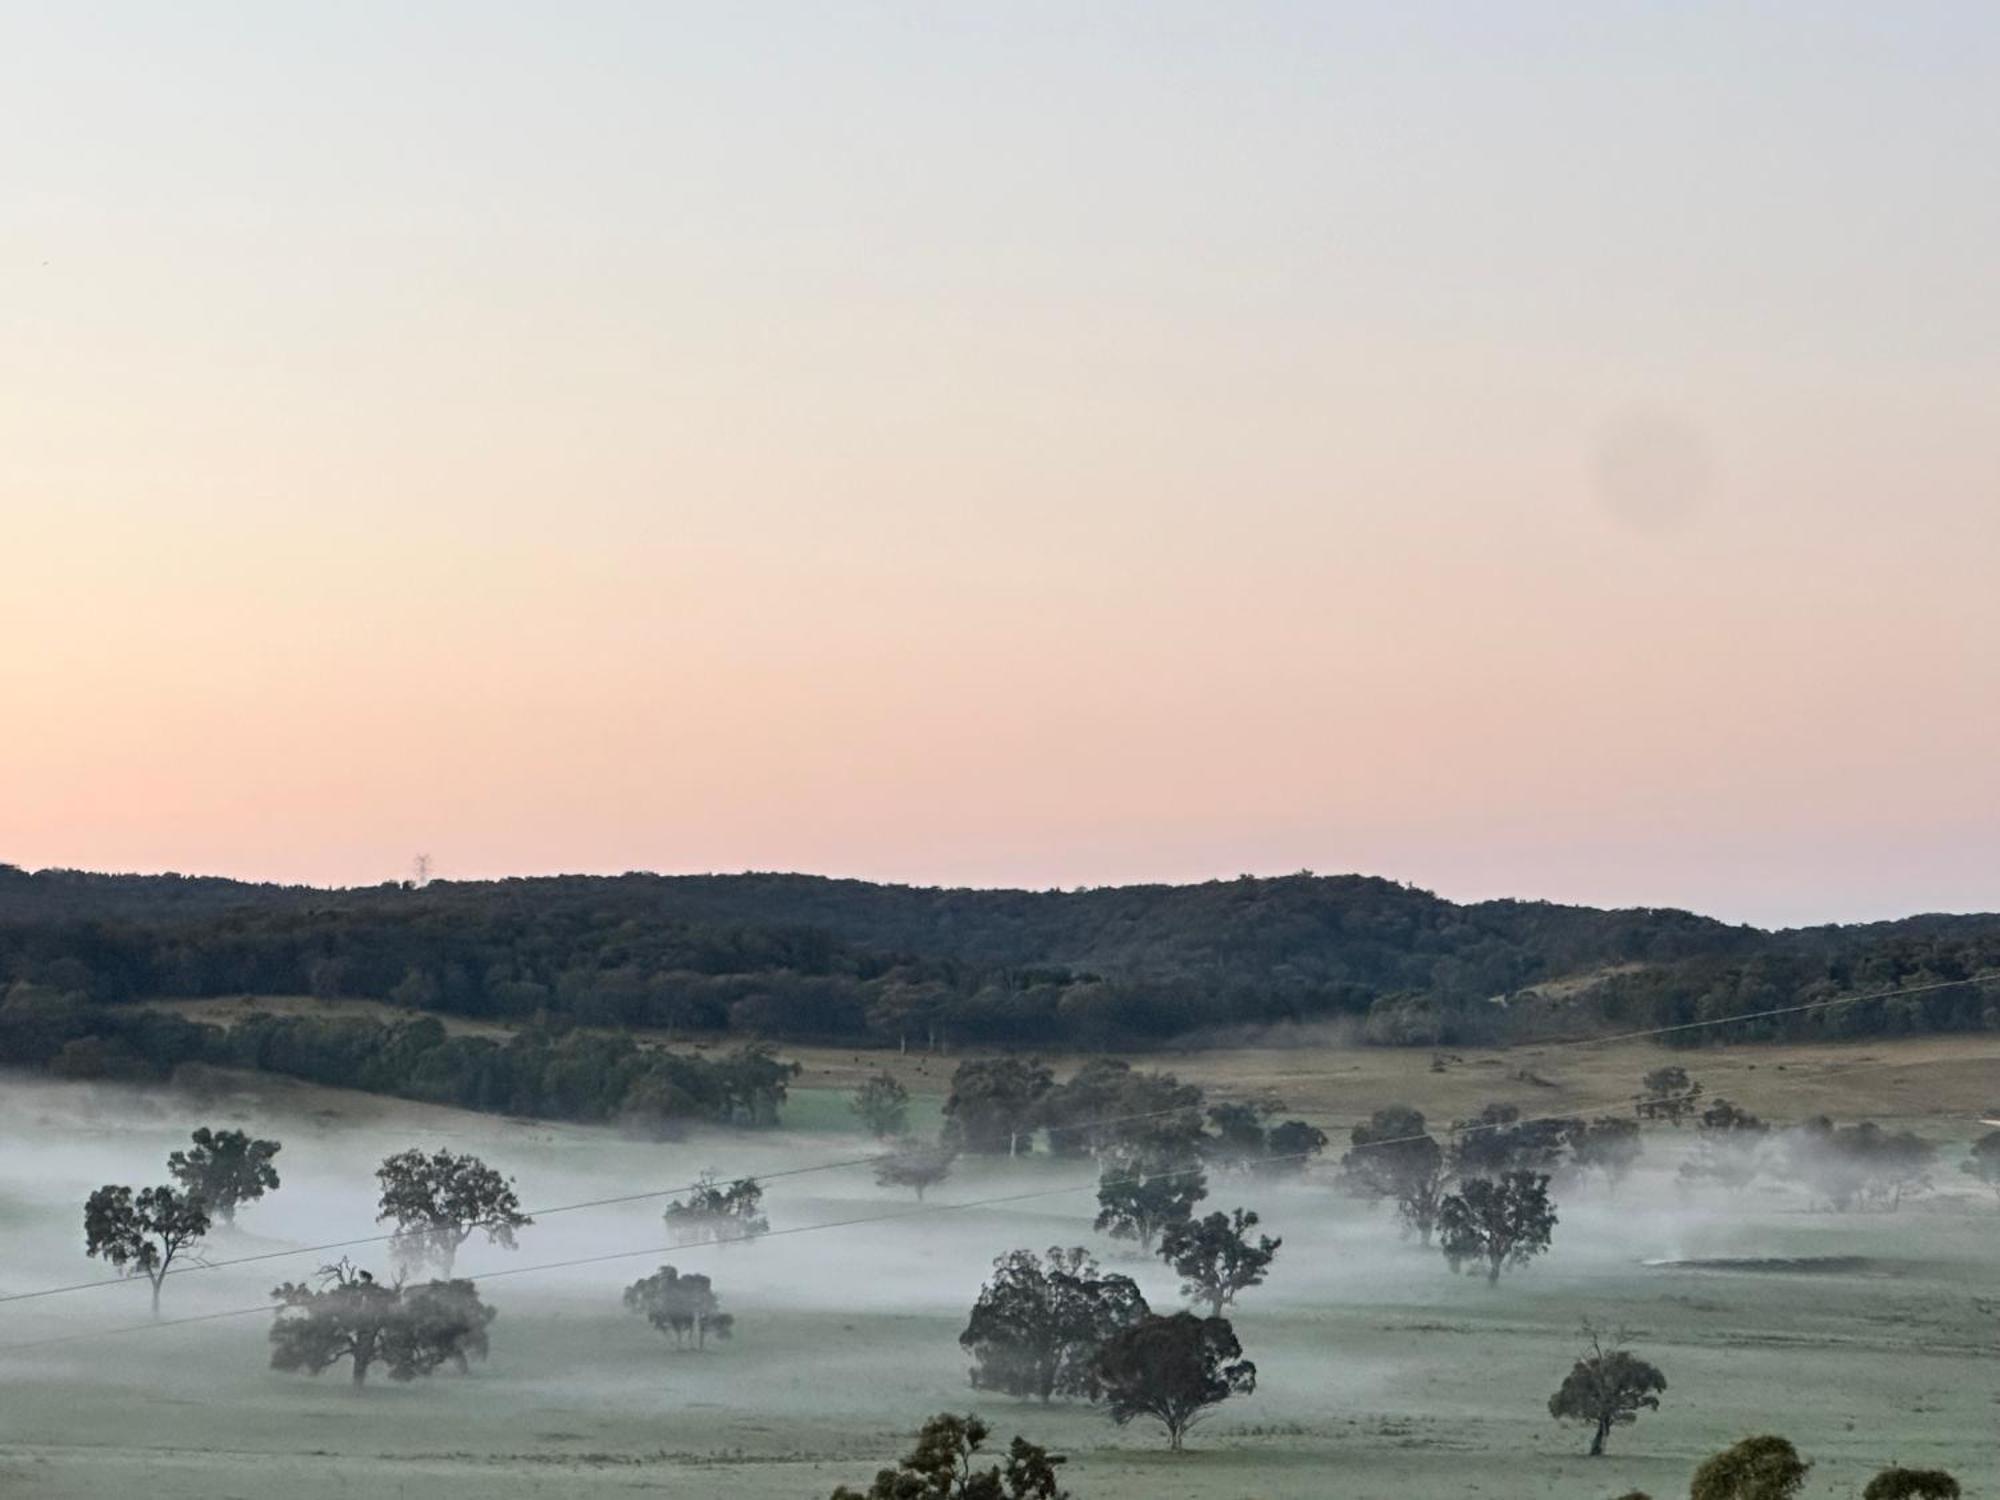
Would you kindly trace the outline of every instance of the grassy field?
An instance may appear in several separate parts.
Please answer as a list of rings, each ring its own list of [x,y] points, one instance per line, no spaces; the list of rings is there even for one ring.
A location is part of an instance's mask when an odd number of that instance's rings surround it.
[[[1256,1206],[1285,1241],[1270,1283],[1245,1295],[1236,1323],[1261,1385],[1196,1432],[1184,1457],[1086,1407],[1021,1404],[970,1391],[956,1337],[992,1257],[1015,1247],[1094,1242],[1089,1168],[1045,1161],[963,1167],[921,1216],[857,1167],[773,1181],[771,1238],[756,1244],[663,1253],[658,1201],[542,1216],[514,1252],[469,1246],[461,1264],[500,1311],[487,1364],[405,1386],[279,1375],[266,1369],[265,1313],[153,1328],[141,1284],[0,1305],[0,1345],[72,1339],[38,1349],[0,1348],[0,1493],[39,1496],[237,1497],[682,1495],[744,1500],[821,1496],[890,1462],[924,1414],[968,1407],[1071,1456],[1065,1479],[1081,1500],[1424,1500],[1471,1496],[1598,1500],[1635,1488],[1675,1496],[1698,1458],[1749,1431],[1784,1431],[1817,1463],[1807,1495],[1842,1498],[1888,1461],[1949,1466],[1975,1495],[1997,1495],[1992,1438],[2000,1419],[2000,1210],[1947,1165],[1937,1193],[1894,1214],[1818,1215],[1792,1195],[1686,1199],[1672,1182],[1679,1135],[1654,1131],[1642,1172],[1621,1191],[1566,1199],[1553,1255],[1494,1289],[1448,1270],[1326,1184],[1216,1183],[1212,1202]],[[213,1246],[221,1259],[371,1234],[372,1163],[406,1144],[474,1149],[517,1176],[530,1209],[681,1184],[703,1167],[767,1173],[858,1154],[841,1093],[885,1063],[934,1097],[955,1060],[812,1050],[785,1131],[648,1144],[597,1129],[508,1121],[257,1079],[236,1079],[220,1098],[11,1082],[0,1099],[0,1295],[100,1277],[81,1253],[80,1199],[99,1182],[157,1180],[164,1155],[195,1122],[240,1122],[284,1139],[285,1187]],[[1630,1044],[1465,1055],[1433,1073],[1429,1055],[1326,1047],[1194,1053],[1158,1061],[1227,1094],[1273,1090],[1330,1130],[1396,1098],[1446,1117],[1504,1097],[1533,1113],[1608,1110],[1662,1054]],[[1682,1056],[1709,1087],[1776,1117],[1822,1112],[1908,1121],[1957,1151],[2000,1086],[2000,1048],[1958,1040]],[[1544,1404],[1574,1357],[1580,1320],[1621,1323],[1671,1382],[1661,1411],[1614,1435],[1610,1456],[1586,1460],[1584,1434],[1550,1421]],[[665,1260],[714,1275],[740,1336],[702,1356],[679,1355],[619,1305],[620,1288]],[[330,1251],[194,1273],[168,1283],[168,1319],[255,1310],[275,1282],[308,1271]],[[1658,1261],[1851,1257],[1835,1274],[1674,1268]],[[1158,1306],[1176,1301],[1170,1272],[1122,1260]],[[1009,1205],[952,1209],[952,1202],[1033,1190],[1044,1195]],[[626,1259],[540,1272],[526,1266],[628,1252]]]

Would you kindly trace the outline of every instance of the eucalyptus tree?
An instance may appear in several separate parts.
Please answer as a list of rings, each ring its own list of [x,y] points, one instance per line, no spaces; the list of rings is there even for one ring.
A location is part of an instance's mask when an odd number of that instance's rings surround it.
[[[162,1185],[134,1191],[130,1186],[106,1185],[91,1193],[84,1207],[86,1254],[103,1259],[127,1276],[145,1276],[150,1283],[152,1313],[159,1316],[162,1284],[178,1259],[191,1255],[212,1227],[209,1211],[203,1200],[175,1187]]]

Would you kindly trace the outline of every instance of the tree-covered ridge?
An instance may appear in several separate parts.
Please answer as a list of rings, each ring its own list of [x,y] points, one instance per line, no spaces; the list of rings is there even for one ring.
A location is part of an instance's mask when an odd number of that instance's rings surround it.
[[[436,1013],[503,1020],[910,1045],[1140,1047],[1208,1029],[1349,1016],[1371,1041],[1425,1045],[1493,1041],[1600,1025],[1668,1025],[1976,973],[2000,963],[2000,917],[1917,917],[1901,923],[1767,933],[1672,910],[1609,911],[1518,900],[1459,905],[1414,888],[1363,876],[1243,878],[1192,885],[1038,891],[919,888],[795,875],[558,877],[326,890],[175,876],[115,876],[0,868],[0,984],[22,982],[112,1005],[139,998],[294,993],[381,999]],[[1731,1039],[1978,1028],[2000,1023],[1993,991],[1972,987],[1773,1020]]]

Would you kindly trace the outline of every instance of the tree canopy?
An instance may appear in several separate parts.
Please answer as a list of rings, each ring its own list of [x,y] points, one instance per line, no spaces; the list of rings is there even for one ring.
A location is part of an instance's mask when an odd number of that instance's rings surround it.
[[[1497,1283],[1504,1267],[1521,1267],[1548,1251],[1558,1216],[1548,1194],[1548,1176],[1528,1171],[1509,1171],[1497,1179],[1473,1178],[1444,1200],[1439,1211],[1439,1245],[1454,1272],[1472,1266],[1485,1269],[1489,1284]]]
[[[479,1299],[474,1283],[468,1280],[436,1280],[411,1286],[383,1282],[344,1261],[321,1269],[317,1284],[285,1283],[271,1293],[280,1308],[270,1334],[273,1369],[318,1375],[345,1358],[350,1362],[352,1383],[362,1386],[370,1370],[380,1363],[395,1380],[406,1381],[430,1374],[448,1361],[463,1371],[471,1359],[485,1359],[488,1347],[487,1328],[496,1313]]]
[[[1945,1470],[1893,1466],[1876,1473],[1862,1491],[1862,1500],[1959,1500],[1962,1490],[1957,1479]]]
[[[105,1185],[91,1193],[85,1205],[86,1254],[103,1259],[127,1275],[144,1275],[150,1283],[152,1312],[158,1317],[162,1284],[177,1259],[191,1252],[211,1228],[209,1212],[203,1200],[170,1186],[151,1187],[134,1192],[129,1186]]]
[[[1108,1339],[1098,1353],[1094,1370],[1118,1425],[1143,1417],[1158,1421],[1167,1433],[1171,1449],[1181,1450],[1185,1436],[1210,1410],[1233,1395],[1253,1392],[1257,1376],[1255,1364],[1241,1358],[1242,1348],[1228,1319],[1181,1312],[1166,1316],[1147,1316]]]
[[[973,1360],[970,1380],[974,1387],[1047,1402],[1058,1396],[1094,1401],[1100,1394],[1094,1359],[1107,1339],[1150,1313],[1146,1300],[1130,1277],[1104,1272],[1083,1247],[1051,1247],[1044,1258],[1024,1249],[1011,1252],[994,1261],[994,1272],[981,1290],[959,1342]]]
[[[991,1428],[976,1415],[956,1416],[945,1412],[926,1422],[912,1451],[894,1468],[881,1470],[865,1492],[839,1486],[830,1500],[1069,1500],[1068,1493],[1058,1485],[1057,1470],[1066,1460],[1016,1435],[1003,1462],[977,1467]]]
[[[1177,1155],[1136,1149],[1103,1157],[1098,1195],[1099,1210],[1093,1227],[1113,1238],[1137,1241],[1144,1254],[1151,1255],[1161,1234],[1170,1227],[1189,1222],[1195,1206],[1208,1195],[1207,1180],[1198,1158],[1191,1152]]]
[[[1811,1464],[1801,1459],[1793,1445],[1782,1437],[1768,1434],[1746,1438],[1704,1461],[1696,1470],[1690,1488],[1690,1500],[1792,1500],[1802,1488]]]
[[[670,1237],[678,1245],[748,1241],[768,1232],[770,1225],[762,1210],[764,1191],[756,1179],[747,1177],[723,1183],[712,1170],[705,1170],[685,1196],[670,1201],[662,1214]]]
[[[683,1274],[671,1265],[664,1265],[659,1271],[627,1287],[622,1298],[627,1310],[644,1316],[654,1329],[673,1338],[676,1348],[685,1348],[691,1338],[697,1351],[704,1350],[709,1335],[725,1341],[733,1337],[734,1315],[723,1312],[709,1276],[693,1273]]]
[[[1202,1218],[1169,1224],[1162,1233],[1159,1254],[1183,1278],[1181,1290],[1191,1301],[1207,1303],[1212,1316],[1219,1316],[1223,1308],[1233,1303],[1238,1292],[1263,1282],[1282,1240],[1260,1235],[1250,1237],[1260,1221],[1256,1212],[1238,1208],[1228,1213],[1214,1212]]]
[[[1586,1348],[1548,1404],[1553,1419],[1581,1421],[1593,1429],[1588,1454],[1600,1457],[1613,1427],[1633,1424],[1642,1410],[1656,1410],[1667,1385],[1660,1370],[1623,1347],[1620,1339],[1607,1344],[1598,1329],[1585,1325]]]
[[[484,1231],[488,1242],[511,1249],[516,1247],[515,1231],[534,1222],[522,1212],[513,1183],[476,1156],[443,1150],[428,1154],[413,1148],[386,1158],[375,1172],[381,1189],[377,1221],[396,1225],[391,1247],[398,1260],[411,1265],[434,1261],[448,1277],[459,1249],[476,1232]]]
[[[168,1173],[224,1223],[232,1223],[239,1205],[254,1201],[280,1186],[280,1177],[272,1161],[282,1148],[277,1141],[251,1138],[245,1131],[233,1129],[216,1131],[207,1126],[192,1131],[192,1150],[176,1150],[168,1157]]]

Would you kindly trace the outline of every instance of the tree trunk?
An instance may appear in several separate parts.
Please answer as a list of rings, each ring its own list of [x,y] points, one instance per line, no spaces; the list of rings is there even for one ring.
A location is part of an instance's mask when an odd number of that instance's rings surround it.
[[[1603,1456],[1605,1443],[1610,1429],[1610,1420],[1605,1417],[1600,1417],[1589,1450],[1589,1457]]]
[[[160,1307],[161,1287],[164,1275],[164,1267],[160,1273],[149,1277],[151,1288],[151,1310],[153,1318],[158,1319],[161,1311]]]
[[[1487,1279],[1489,1285],[1497,1285],[1501,1272],[1501,1260],[1497,1257],[1491,1259],[1489,1263],[1489,1273]]]

